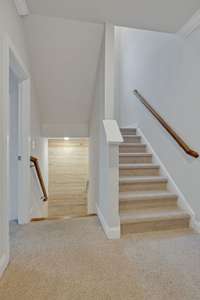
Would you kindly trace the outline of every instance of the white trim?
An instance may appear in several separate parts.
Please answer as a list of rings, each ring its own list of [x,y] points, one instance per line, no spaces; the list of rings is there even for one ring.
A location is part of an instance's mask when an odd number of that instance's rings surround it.
[[[105,219],[98,206],[97,207],[97,215],[100,221],[104,231],[108,239],[120,239],[120,226],[114,227],[110,227],[107,223]]]
[[[0,278],[1,278],[3,274],[9,263],[9,255],[5,255],[5,253],[0,259]]]
[[[189,20],[177,33],[179,35],[183,37],[183,38],[187,38],[190,34],[200,26],[200,10],[198,10]]]
[[[104,130],[105,130],[106,138],[107,143],[111,144],[118,145],[123,142],[123,138],[120,131],[119,127],[116,121],[117,120],[103,120]]]
[[[170,190],[178,195],[178,205],[183,209],[188,212],[188,213],[191,217],[191,220],[190,225],[193,229],[198,231],[200,232],[200,223],[197,222],[195,216],[195,214],[184,195],[179,188],[163,163],[149,142],[144,134],[140,128],[137,128],[137,130],[139,134],[142,138],[143,142],[147,145],[147,149],[153,154],[153,161],[160,165],[161,174],[167,177],[168,179],[168,185]]]
[[[21,137],[19,141],[21,145],[21,151],[20,155],[22,158],[20,162],[19,175],[20,182],[19,180],[20,187],[19,191],[20,193],[19,197],[19,201],[18,210],[18,220],[19,224],[26,224],[30,222],[31,216],[31,204],[30,197],[31,199],[30,180],[30,142],[31,144],[30,132],[30,80],[28,79],[23,81],[20,85],[21,91],[21,119],[20,117],[21,125]]]

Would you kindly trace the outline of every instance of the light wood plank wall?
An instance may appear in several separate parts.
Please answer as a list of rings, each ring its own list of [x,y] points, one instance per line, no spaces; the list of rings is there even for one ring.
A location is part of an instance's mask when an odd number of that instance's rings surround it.
[[[49,139],[48,148],[49,146],[49,217],[73,216],[78,215],[82,216],[87,214],[87,197],[88,167],[88,139],[70,139],[68,142],[63,139]]]

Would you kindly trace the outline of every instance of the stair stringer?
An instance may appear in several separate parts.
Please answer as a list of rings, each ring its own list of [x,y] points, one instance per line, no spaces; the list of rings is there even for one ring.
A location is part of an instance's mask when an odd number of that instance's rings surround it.
[[[152,153],[153,155],[153,162],[160,165],[160,174],[168,178],[168,187],[170,191],[177,194],[178,198],[178,206],[186,211],[190,216],[191,217],[190,222],[190,227],[194,229],[196,231],[200,233],[200,222],[197,221],[195,214],[192,208],[189,204],[186,198],[182,192],[177,185],[173,178],[170,174],[166,167],[163,163],[158,155],[140,128],[135,124],[126,128],[136,128],[138,133],[141,137],[141,142],[146,144],[148,152]]]

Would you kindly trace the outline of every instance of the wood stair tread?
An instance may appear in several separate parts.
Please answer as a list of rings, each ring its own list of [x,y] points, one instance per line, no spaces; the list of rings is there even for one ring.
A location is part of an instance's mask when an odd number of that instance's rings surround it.
[[[165,183],[169,180],[166,177],[162,176],[121,176],[119,179],[119,183],[146,183],[161,182],[165,182]]]
[[[146,146],[146,144],[142,143],[137,143],[139,142],[135,143],[129,143],[124,142],[118,146],[120,147],[124,146],[122,147],[127,146],[132,146],[137,147]]]
[[[133,128],[129,127],[121,127],[120,130],[122,131],[126,130],[131,131],[135,131],[138,129],[134,127]]]
[[[127,157],[125,156],[129,157],[133,156],[134,157],[141,157],[139,156],[145,157],[143,156],[148,157],[152,157],[152,154],[151,153],[143,152],[145,153],[140,152],[142,153],[119,153],[119,156],[124,157],[122,156]]]
[[[150,199],[149,200],[162,198],[165,199],[173,198],[177,199],[178,197],[176,194],[169,191],[164,191],[161,190],[157,191],[148,191],[128,192],[120,192],[119,195],[120,202],[127,201],[134,201],[146,199],[146,200]]]
[[[125,141],[119,146],[119,203],[121,230],[122,234],[163,230],[167,230],[183,228],[188,228],[190,221],[190,214],[178,206],[178,195],[168,189],[168,178],[160,173],[160,165],[152,160],[153,154],[149,152],[147,145],[143,141],[141,136],[137,134],[137,128],[124,128],[120,130]]]
[[[136,135],[137,133],[137,129],[135,128],[120,128],[121,134],[124,135]]]
[[[126,135],[128,134],[122,134],[123,137],[142,137],[140,135],[134,134],[130,135],[132,134]]]
[[[129,163],[125,164],[119,164],[119,168],[122,169],[149,169],[153,168],[158,169],[161,167],[157,164],[147,163]]]
[[[144,208],[140,209],[140,208],[133,210],[135,211],[121,212],[120,215],[120,220],[121,224],[135,223],[146,222],[150,222],[155,221],[176,219],[185,218],[190,218],[190,215],[185,211],[177,207],[178,208],[170,207],[161,207],[157,208]]]

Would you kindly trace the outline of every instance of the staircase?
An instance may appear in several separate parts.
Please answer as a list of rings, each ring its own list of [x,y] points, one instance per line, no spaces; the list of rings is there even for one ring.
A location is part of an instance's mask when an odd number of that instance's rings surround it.
[[[130,128],[123,128],[121,131],[124,141],[119,148],[119,194],[120,212],[121,230],[122,234],[142,232],[158,230],[166,230],[184,228],[189,227],[190,215],[177,205],[178,196],[169,190],[168,185],[168,179],[164,176],[160,175],[160,166],[153,162],[152,154],[147,152],[147,146],[142,141],[141,137],[137,135],[137,130]]]

